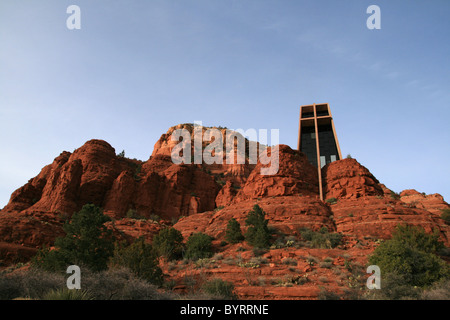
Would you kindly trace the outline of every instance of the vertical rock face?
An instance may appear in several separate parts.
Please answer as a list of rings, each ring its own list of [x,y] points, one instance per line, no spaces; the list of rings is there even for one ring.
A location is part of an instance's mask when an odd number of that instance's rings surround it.
[[[194,165],[178,165],[172,164],[162,172],[153,171],[151,168],[137,186],[137,191],[133,203],[138,213],[144,216],[148,216],[153,213],[165,218],[175,218],[184,215],[188,215],[215,209],[215,198],[219,190],[219,186],[215,183],[215,179]]]

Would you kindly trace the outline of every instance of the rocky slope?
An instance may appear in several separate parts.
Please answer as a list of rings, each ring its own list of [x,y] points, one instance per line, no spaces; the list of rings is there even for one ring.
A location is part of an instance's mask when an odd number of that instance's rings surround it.
[[[354,159],[345,159],[328,164],[322,170],[325,201],[319,199],[317,169],[310,165],[305,155],[285,145],[278,145],[279,171],[273,175],[262,175],[260,170],[265,164],[250,164],[247,158],[243,164],[173,164],[170,151],[177,144],[170,138],[175,129],[186,128],[193,135],[193,125],[185,124],[173,127],[156,142],[152,155],[146,162],[119,156],[106,141],[90,140],[72,153],[64,151],[37,175],[12,194],[9,202],[0,212],[0,267],[27,261],[44,245],[51,246],[56,237],[63,235],[62,226],[65,220],[87,203],[92,203],[102,207],[107,215],[114,219],[108,224],[119,238],[131,240],[143,236],[149,241],[162,228],[173,225],[186,237],[195,232],[204,232],[214,237],[217,255],[204,266],[162,262],[165,273],[179,292],[189,291],[189,284],[210,277],[220,277],[234,282],[240,298],[307,299],[318,297],[318,284],[340,293],[348,286],[348,266],[349,262],[362,266],[366,263],[367,257],[381,239],[389,238],[396,225],[404,223],[421,226],[428,231],[437,230],[445,244],[450,245],[450,227],[440,217],[441,210],[450,207],[439,194],[427,195],[409,189],[396,194],[383,185],[363,166]],[[255,204],[260,205],[267,214],[270,226],[277,235],[278,243],[290,239],[290,245],[275,246],[261,256],[256,254],[245,244],[223,245],[226,225],[231,218],[235,218],[245,230],[245,217]],[[339,232],[345,237],[342,245],[333,249],[315,249],[291,245],[302,242],[298,229],[306,227],[315,230],[325,227],[331,232]],[[247,151],[249,142],[245,141]]]

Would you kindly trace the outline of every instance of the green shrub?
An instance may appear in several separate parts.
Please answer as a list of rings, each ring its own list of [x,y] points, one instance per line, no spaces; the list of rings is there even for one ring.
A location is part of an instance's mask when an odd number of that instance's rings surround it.
[[[124,244],[116,243],[113,257],[111,259],[111,265],[116,266],[126,267],[138,277],[144,279],[153,284],[158,285],[162,285],[163,281],[163,274],[158,264],[157,255],[153,250],[151,245],[144,242],[142,238],[137,240],[129,246],[124,246]]]
[[[215,207],[214,212],[217,212],[225,208],[223,207],[225,206],[220,206],[216,208]]]
[[[392,273],[382,274],[381,289],[374,290],[370,290],[365,294],[365,298],[369,299],[382,300],[408,300],[419,299],[422,292],[421,288],[414,286],[409,283],[409,276],[390,272]]]
[[[153,221],[158,222],[162,219],[161,218],[159,215],[155,214],[150,214],[149,219]]]
[[[253,210],[249,212],[246,221],[246,225],[249,226],[245,235],[245,240],[251,245],[255,247],[262,248],[266,248],[270,246],[271,235],[267,225],[268,225],[268,220],[265,219],[265,212],[258,205],[254,205]]]
[[[225,281],[219,278],[215,278],[215,279],[210,280],[203,284],[202,287],[202,291],[208,294],[214,298],[221,299],[236,299],[236,295],[234,293],[234,287],[233,283]]]
[[[318,300],[340,300],[340,296],[337,294],[322,287],[320,287],[320,290],[318,296]]]
[[[397,193],[393,191],[390,192],[390,197],[395,200],[396,200],[400,199],[400,195]]]
[[[282,262],[282,264],[286,265],[297,266],[298,263],[296,259],[287,257],[285,258],[283,258],[281,262]]]
[[[81,268],[81,290],[74,289],[71,294],[78,294],[82,291],[90,294],[83,297],[98,300],[146,300],[169,299],[173,298],[170,294],[158,292],[156,286],[141,278],[137,278],[133,272],[126,268],[115,268],[97,272],[93,272],[86,268]],[[60,299],[65,294],[60,291],[66,291],[66,280],[68,275],[64,273],[56,273],[34,268],[30,268],[9,274],[0,276],[0,300],[20,298],[31,299]],[[59,297],[49,297],[51,295],[60,293]]]
[[[447,280],[440,281],[434,284],[433,285],[433,286],[426,290],[422,293],[421,299],[426,300],[450,300],[450,279],[445,279]]]
[[[64,274],[62,273],[51,273],[44,270],[32,267],[28,269],[16,271],[12,273],[5,273],[0,275],[0,300],[9,300],[17,298],[37,299],[41,299],[48,291],[57,289],[66,284]]]
[[[185,259],[196,260],[204,258],[209,258],[213,255],[212,246],[212,238],[206,234],[199,232],[201,233],[196,233],[190,236],[187,241],[186,244]]]
[[[171,295],[158,292],[157,287],[146,280],[135,276],[135,273],[126,268],[113,268],[97,273],[93,273],[88,270],[82,270],[81,288],[88,291],[94,296],[95,300],[148,300],[171,299]]]
[[[401,225],[396,228],[391,239],[384,242],[375,249],[373,253],[369,258],[369,264],[378,265],[384,274],[399,274],[405,277],[405,281],[413,286],[423,287],[428,286],[439,280],[449,277],[450,271],[448,265],[434,253],[444,246],[439,240],[438,233],[428,234],[422,229],[418,227],[404,226]]]
[[[450,209],[442,209],[442,213],[440,217],[448,224],[450,224]]]
[[[336,204],[337,203],[337,199],[333,197],[333,198],[326,199],[326,202],[330,204]]]
[[[147,219],[146,218],[137,214],[137,210],[133,209],[129,209],[126,214],[126,217],[130,219],[143,220]]]
[[[50,271],[65,271],[68,265],[73,265],[85,266],[94,271],[106,270],[108,259],[112,256],[114,246],[113,243],[112,231],[107,229],[104,223],[111,220],[109,217],[103,214],[101,209],[91,204],[83,206],[81,210],[73,215],[70,221],[65,223],[63,228],[67,236],[55,240],[55,250],[42,249],[32,260],[32,264]]]
[[[239,223],[236,219],[232,218],[233,219],[230,219],[227,226],[225,238],[229,243],[234,243],[232,244],[238,243],[244,240],[244,237],[241,231],[241,228]]]
[[[158,255],[164,257],[168,260],[173,260],[181,258],[184,249],[183,242],[183,237],[180,231],[174,228],[166,228],[161,230],[158,234],[154,236],[152,244],[155,251]]]
[[[337,247],[341,243],[342,235],[338,233],[329,233],[327,227],[323,227],[317,232],[307,228],[300,229],[301,238],[310,243],[312,247],[317,248],[328,248],[328,249]]]

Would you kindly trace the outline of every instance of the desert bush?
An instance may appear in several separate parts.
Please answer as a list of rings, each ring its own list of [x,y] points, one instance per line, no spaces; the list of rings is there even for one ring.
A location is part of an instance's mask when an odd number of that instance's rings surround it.
[[[225,208],[223,207],[225,206],[219,206],[213,210],[215,211],[213,212],[217,212]]]
[[[268,263],[268,259],[264,257],[258,256],[256,257],[252,257],[249,261],[256,264],[263,265],[261,264],[266,264]]]
[[[158,285],[162,285],[163,281],[163,275],[158,263],[157,256],[150,244],[145,243],[143,239],[141,238],[136,240],[131,245],[127,246],[123,243],[116,243],[114,254],[110,262],[112,266],[126,267],[138,277],[144,279],[153,284]]]
[[[219,278],[215,278],[206,282],[202,285],[202,291],[206,293],[212,297],[210,298],[225,299],[236,299],[236,297],[233,291],[234,291],[234,287],[233,283],[225,281]]]
[[[40,299],[44,296],[46,292],[60,288],[63,285],[65,285],[65,279],[63,273],[52,273],[36,268],[29,268],[31,269],[18,271],[8,274],[2,274],[0,277],[0,300],[8,300],[17,298]]]
[[[252,250],[254,256],[256,257],[261,256],[266,253],[268,252],[267,249],[262,248],[254,247]]]
[[[208,268],[212,266],[216,261],[214,259],[206,258],[200,258],[194,263],[197,268]]]
[[[325,287],[320,287],[320,290],[318,296],[318,300],[340,300],[340,296],[337,294],[324,288]]]
[[[409,277],[406,275],[390,272],[392,273],[384,274],[382,278],[381,289],[373,290],[367,290],[364,298],[371,300],[414,300],[419,298],[421,294],[422,290],[421,288],[414,286],[409,283]]]
[[[319,265],[319,267],[324,268],[331,268],[333,266],[333,262],[327,261],[322,261]]]
[[[204,258],[209,258],[213,255],[212,246],[212,238],[206,234],[199,232],[201,233],[196,233],[191,235],[186,242],[186,246],[185,259],[196,260]]]
[[[156,286],[143,279],[136,277],[134,273],[127,268],[115,268],[100,272],[94,273],[89,270],[82,270],[82,276],[81,283],[82,289],[89,291],[93,295],[95,300],[150,300],[171,299],[171,295],[159,293]]]
[[[446,279],[435,283],[435,284],[423,292],[421,296],[421,299],[426,300],[450,300],[450,279]]]
[[[151,215],[150,213],[149,219],[156,222],[160,222],[161,218],[159,215],[152,213]]]
[[[341,243],[342,235],[338,233],[329,233],[327,227],[323,227],[317,232],[307,228],[302,228],[299,230],[302,238],[309,243],[312,247],[317,248],[328,248],[328,249],[337,247]]]
[[[234,265],[236,264],[236,260],[232,257],[231,256],[227,256],[227,257],[223,259],[223,263],[227,264],[228,265]]]
[[[183,241],[183,237],[180,231],[174,228],[166,228],[161,230],[158,234],[154,236],[152,244],[155,251],[158,255],[164,257],[168,260],[173,260],[181,258],[184,248]]]
[[[250,268],[259,268],[260,266],[260,264],[254,261],[248,261],[246,262],[239,262],[238,265],[239,267]]]
[[[442,213],[440,217],[447,223],[450,224],[450,208],[446,208],[448,209],[442,209]]]
[[[143,279],[136,277],[135,274],[126,268],[117,268],[94,272],[86,268],[81,267],[81,290],[67,290],[66,281],[67,276],[62,273],[49,272],[41,269],[32,268],[0,277],[0,299],[13,299],[17,298],[38,299],[73,299],[77,298],[101,300],[148,300],[173,299],[172,295],[159,293],[156,286]],[[81,294],[81,297],[76,295]]]
[[[224,259],[224,257],[222,253],[217,253],[211,258],[216,261],[220,261],[220,260]]]
[[[319,263],[319,259],[313,256],[309,255],[306,259],[306,261],[307,261],[309,265],[313,265]]]
[[[126,217],[130,219],[141,220],[146,220],[146,218],[142,216],[140,216],[137,212],[137,210],[133,209],[129,209],[126,214]]]
[[[20,284],[21,283],[16,280],[16,277],[2,274],[1,276],[0,274],[0,300],[11,300],[22,296],[22,288]]]
[[[287,257],[281,260],[282,264],[286,265],[297,266],[298,263],[296,259]]]

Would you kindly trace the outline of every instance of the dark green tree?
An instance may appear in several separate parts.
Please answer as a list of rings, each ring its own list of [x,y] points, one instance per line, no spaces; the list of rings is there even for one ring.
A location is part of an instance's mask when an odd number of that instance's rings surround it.
[[[444,246],[439,240],[439,236],[437,233],[431,234],[427,234],[422,228],[409,226],[404,226],[400,225],[396,229],[391,239],[384,242],[377,247],[369,259],[370,264],[378,265],[384,274],[395,274],[403,276],[411,286],[426,287],[441,279],[449,277],[449,268],[445,262],[436,255],[436,252]]]
[[[230,219],[227,225],[226,233],[225,238],[229,243],[238,243],[244,240],[244,237],[241,231],[241,227],[238,221],[234,218],[233,218],[231,219]]]
[[[155,251],[158,255],[164,257],[168,260],[173,260],[181,258],[184,249],[183,242],[183,237],[180,231],[174,228],[166,228],[161,230],[158,234],[154,236],[152,244]]]
[[[146,243],[142,238],[136,240],[131,245],[127,246],[123,243],[116,243],[114,251],[114,254],[111,259],[111,265],[116,266],[122,266],[127,268],[137,276],[148,281],[149,282],[156,285],[162,285],[163,281],[163,274],[157,259],[158,257],[154,251],[151,244]]]
[[[245,240],[251,245],[255,247],[262,248],[267,248],[270,244],[271,236],[270,232],[268,228],[268,220],[265,219],[265,213],[259,205],[254,205],[253,209],[249,213],[245,222],[248,227],[247,231],[245,234]]]
[[[109,216],[104,215],[99,207],[91,204],[83,205],[81,210],[73,215],[71,219],[64,224],[63,228],[66,233],[66,237],[57,238],[54,244],[55,250],[44,249],[40,251],[33,261],[33,264],[50,271],[63,271],[70,265],[78,265],[87,267],[93,271],[100,271],[107,268],[107,263],[113,252],[114,247],[112,234],[111,230],[107,229],[104,223],[110,220]]]
[[[191,235],[188,239],[186,243],[186,247],[185,258],[192,260],[197,260],[203,258],[207,258],[211,257],[213,253],[212,248],[212,239],[210,236],[200,232],[201,233],[196,233]]]

